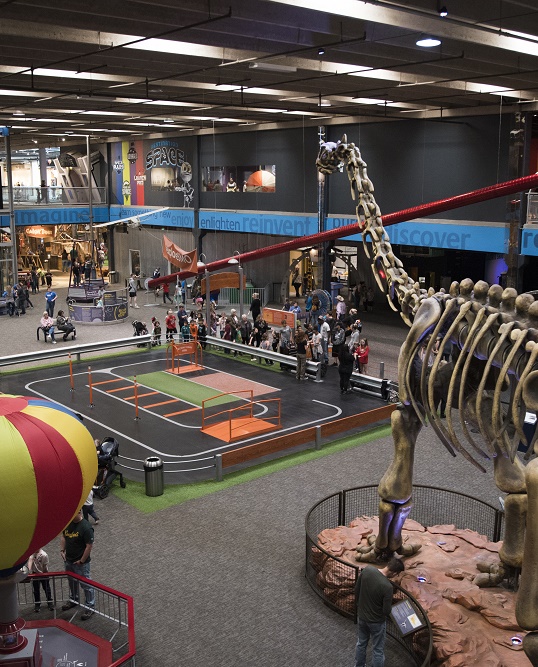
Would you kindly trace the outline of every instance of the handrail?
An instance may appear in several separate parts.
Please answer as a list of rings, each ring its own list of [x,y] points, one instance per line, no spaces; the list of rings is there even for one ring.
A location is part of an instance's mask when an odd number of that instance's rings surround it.
[[[263,359],[275,361],[290,367],[296,369],[297,365],[297,361],[296,357],[283,354],[246,345],[229,341],[208,335],[206,338],[207,343],[216,347],[229,349],[240,352],[246,352],[257,357],[259,362]],[[322,382],[321,375],[321,362],[306,359],[306,370],[311,372],[315,377],[315,381]]]
[[[151,346],[151,334],[140,336],[83,344],[64,346],[55,346],[46,350],[29,352],[2,357],[0,357],[0,368],[7,366],[39,361],[71,355],[76,355],[78,362],[82,354],[114,348],[145,344],[150,348]]]
[[[233,396],[241,393],[245,393],[250,395],[250,399],[244,399],[250,401],[245,405],[240,407],[247,407],[252,405],[253,397],[253,389],[246,389],[242,390],[237,390],[233,392],[224,392],[220,394],[214,396],[207,399],[202,400],[202,431],[206,426],[206,421],[214,417],[219,416],[226,413],[230,414],[229,413],[231,409],[226,409],[216,413],[211,414],[206,417],[206,408],[205,404],[209,402],[213,401],[224,396]],[[237,406],[233,409],[240,409]]]
[[[132,597],[93,580],[88,579],[72,572],[49,572],[44,575],[30,574],[28,578],[18,584],[18,591],[19,605],[23,608],[27,606],[33,608],[34,604],[32,589],[32,579],[50,578],[55,603],[67,601],[71,595],[67,583],[72,579],[80,581],[82,586],[89,585],[95,590],[95,613],[105,622],[112,622],[117,628],[110,639],[103,637],[104,631],[99,634],[95,630],[106,626],[97,623],[94,628],[95,633],[110,643],[114,652],[127,647],[126,652],[117,659],[113,658],[108,667],[120,667],[120,665],[133,665],[136,653],[136,647],[134,623],[134,606]],[[117,647],[112,646],[112,641],[122,627],[126,629],[126,641]],[[86,605],[81,601],[76,609],[87,609]],[[53,615],[56,619],[56,609]],[[73,621],[73,616],[68,622]],[[122,603],[125,607],[121,607]]]

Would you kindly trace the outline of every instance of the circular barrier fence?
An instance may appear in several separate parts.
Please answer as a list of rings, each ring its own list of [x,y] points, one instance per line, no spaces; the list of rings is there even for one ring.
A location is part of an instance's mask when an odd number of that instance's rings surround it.
[[[354,589],[362,564],[355,565],[328,552],[318,542],[318,536],[323,530],[349,525],[352,520],[361,516],[376,516],[378,512],[379,498],[376,484],[344,490],[322,499],[311,508],[306,517],[306,577],[314,592],[332,609],[356,622],[356,603]],[[412,518],[423,525],[455,524],[459,527],[474,530],[485,536],[493,543],[502,539],[504,515],[502,511],[489,504],[471,496],[450,490],[416,484],[413,488],[413,505]],[[387,634],[396,641],[418,667],[429,666],[433,647],[432,630],[426,614],[417,600],[409,593],[394,583],[394,600],[399,600],[412,607],[420,622],[421,628],[403,637],[392,616],[387,623]],[[323,577],[319,576],[323,569]]]

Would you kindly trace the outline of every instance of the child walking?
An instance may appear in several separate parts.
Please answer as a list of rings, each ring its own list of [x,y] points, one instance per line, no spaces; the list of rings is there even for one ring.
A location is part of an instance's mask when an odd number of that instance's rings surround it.
[[[91,490],[82,508],[83,514],[83,518],[89,521],[89,515],[94,519],[95,526],[99,524],[99,518],[96,514],[94,508],[93,495],[93,490]]]

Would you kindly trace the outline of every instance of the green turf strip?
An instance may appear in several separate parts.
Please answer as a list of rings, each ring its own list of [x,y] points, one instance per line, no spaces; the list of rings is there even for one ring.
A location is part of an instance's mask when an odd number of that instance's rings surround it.
[[[125,489],[114,486],[111,491],[118,497],[142,512],[148,514],[223,490],[285,469],[311,461],[389,436],[392,428],[387,424],[334,441],[326,445],[320,450],[309,450],[292,454],[272,461],[247,468],[243,470],[225,475],[222,482],[210,481],[189,484],[175,485],[165,485],[163,495],[155,497],[149,497],[145,495],[145,484],[140,482],[128,481]]]
[[[163,371],[158,371],[152,373],[137,375],[137,382],[151,388],[178,398],[194,405],[202,406],[202,401],[213,397],[222,392],[221,391],[197,383],[179,376]],[[235,396],[226,395],[218,398],[205,405],[209,407],[238,401],[242,399]],[[128,379],[133,380],[132,376]]]

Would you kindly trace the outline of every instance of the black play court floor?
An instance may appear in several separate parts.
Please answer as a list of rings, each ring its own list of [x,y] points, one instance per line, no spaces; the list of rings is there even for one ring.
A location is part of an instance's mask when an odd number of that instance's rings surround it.
[[[339,375],[336,367],[329,367],[323,382],[297,381],[292,371],[272,371],[263,364],[246,364],[234,359],[212,354],[204,354],[203,371],[181,375],[178,380],[184,385],[180,400],[165,391],[156,391],[154,387],[144,385],[142,375],[164,371],[166,366],[164,350],[154,350],[136,355],[125,355],[91,362],[93,408],[90,405],[88,363],[82,362],[73,365],[74,392],[71,388],[68,364],[47,369],[35,369],[2,377],[0,386],[3,393],[38,396],[58,403],[80,413],[94,438],[115,437],[121,445],[121,455],[140,461],[149,456],[158,456],[168,461],[189,457],[211,456],[273,437],[329,422],[386,405],[383,401],[356,392],[342,396],[339,389]],[[201,432],[202,412],[194,397],[200,389],[200,382],[214,395],[240,388],[252,389],[254,394],[254,415],[263,418],[268,412],[267,406],[256,401],[281,398],[281,428],[264,434],[251,436],[229,443]],[[135,409],[133,397],[133,376],[137,376],[138,388],[139,419],[135,419]],[[232,401],[213,408],[218,411],[237,406],[245,394],[238,394]],[[189,396],[188,383],[192,383],[192,401]],[[176,378],[167,373],[167,380]]]

